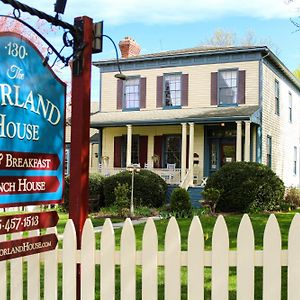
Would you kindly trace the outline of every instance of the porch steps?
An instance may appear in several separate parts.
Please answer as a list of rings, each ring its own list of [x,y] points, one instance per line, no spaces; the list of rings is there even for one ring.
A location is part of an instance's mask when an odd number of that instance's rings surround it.
[[[203,199],[202,198],[202,194],[201,194],[204,188],[199,186],[193,186],[195,187],[190,187],[188,188],[188,192],[190,196],[192,207],[196,208],[200,208],[200,205],[199,200]],[[173,190],[179,186],[177,185],[168,185],[166,196],[167,203],[171,203],[170,202],[171,195]]]
[[[189,191],[192,207],[196,208],[200,208],[200,205],[199,200],[203,199],[202,198],[202,192],[204,188],[199,186],[195,186],[193,187],[189,187],[188,189],[188,193]]]

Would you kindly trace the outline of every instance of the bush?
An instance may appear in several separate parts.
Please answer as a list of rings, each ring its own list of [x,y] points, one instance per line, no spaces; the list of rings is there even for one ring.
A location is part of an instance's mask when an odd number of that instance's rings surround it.
[[[103,177],[99,174],[90,174],[89,177],[89,212],[96,212],[100,210],[100,208],[104,206],[103,182]],[[69,199],[70,181],[70,177],[68,176],[64,178],[66,179],[65,180],[64,201],[62,205],[63,210],[68,212],[69,210]]]
[[[175,188],[172,192],[170,202],[170,207],[171,211],[176,212],[186,212],[191,210],[191,205],[190,196],[188,192],[185,189],[181,188]]]
[[[207,188],[207,189],[202,192],[202,193],[204,200],[202,203],[210,208],[210,213],[213,214],[215,213],[216,207],[222,191],[219,190],[214,188]]]
[[[114,190],[115,198],[114,206],[116,207],[119,216],[123,216],[125,217],[129,215],[130,209],[130,190],[128,184],[122,184],[118,183]]]
[[[259,163],[249,162],[233,162],[225,165],[212,176],[208,178],[204,191],[206,191],[211,188],[217,189],[221,192],[219,200],[217,204],[216,211],[231,212],[270,211],[279,209],[280,205],[283,200],[284,194],[284,185],[281,179],[268,167]]]
[[[148,170],[141,170],[140,172],[134,174],[134,206],[160,207],[165,203],[166,199],[166,195],[167,185],[165,181],[158,175]],[[113,205],[116,199],[114,192],[115,187],[119,184],[128,184],[131,190],[132,173],[125,171],[115,175],[105,178],[104,183],[104,193],[105,205],[109,206]]]
[[[287,206],[288,207],[292,209],[296,209],[296,208],[300,207],[300,190],[294,187],[291,187],[287,189],[285,195],[285,201],[284,201]]]

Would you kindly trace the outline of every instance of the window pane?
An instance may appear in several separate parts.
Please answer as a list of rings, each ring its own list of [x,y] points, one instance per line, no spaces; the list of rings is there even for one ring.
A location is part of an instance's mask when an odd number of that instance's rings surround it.
[[[135,78],[131,79],[127,79],[125,82],[124,94],[124,98],[125,108],[139,108],[140,105],[139,100],[139,79]]]
[[[233,70],[229,71],[220,71],[219,74],[219,104],[233,104],[237,103],[237,71]]]
[[[177,136],[168,136],[167,138],[166,136],[165,151],[165,164],[170,163],[168,164],[173,164],[175,163],[177,168],[181,166],[181,162],[180,164],[181,158],[181,137]]]
[[[165,106],[180,106],[181,104],[181,75],[166,75],[164,78],[164,96]]]

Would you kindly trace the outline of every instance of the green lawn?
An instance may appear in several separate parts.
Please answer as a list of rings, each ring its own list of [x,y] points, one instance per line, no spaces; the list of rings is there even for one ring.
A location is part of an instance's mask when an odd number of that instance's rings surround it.
[[[263,235],[266,223],[269,216],[268,214],[251,214],[250,217],[253,225],[255,236],[255,243],[256,249],[262,249],[263,245]],[[296,211],[284,213],[277,213],[276,216],[279,223],[282,235],[282,247],[286,250],[287,244],[288,230],[292,219]],[[228,227],[230,243],[230,248],[235,250],[237,231],[242,215],[226,215],[225,219]],[[211,241],[213,229],[217,217],[209,216],[200,216],[201,222],[205,236],[205,250],[211,250]],[[177,219],[181,234],[182,250],[187,250],[187,237],[191,219]],[[161,252],[164,248],[164,236],[169,220],[160,220],[155,222],[158,234],[159,248]],[[258,266],[255,270],[255,300],[262,299],[262,268]],[[236,269],[231,267],[229,271],[229,300],[236,299]],[[210,286],[211,276],[211,268],[205,268],[205,300],[211,299],[210,295],[211,284]],[[181,294],[181,299],[187,299],[187,271],[186,267],[182,267]],[[159,266],[158,283],[159,299],[164,299],[164,269]],[[142,237],[145,224],[135,225],[137,251],[142,249]],[[287,267],[282,267],[282,293],[281,300],[287,299]],[[59,213],[58,233],[62,233],[65,225],[68,219],[68,214],[63,213]],[[137,300],[141,300],[141,267],[137,267]],[[120,299],[120,269],[117,265],[116,270],[116,299]],[[96,299],[100,299],[99,288],[99,266],[96,266]],[[104,222],[104,218],[97,218],[91,215],[91,219],[94,226],[101,226]],[[120,248],[121,229],[115,229],[116,245],[116,249]],[[58,285],[59,287],[59,299],[61,296],[61,266],[59,266],[60,271],[59,274],[60,281]],[[101,233],[97,233],[96,238],[97,248],[99,248]],[[114,222],[119,222],[123,219],[113,219]]]
[[[255,243],[256,249],[262,249],[263,245],[263,234],[269,215],[267,214],[251,214],[250,218],[252,222],[255,236]],[[282,235],[282,246],[285,250],[287,247],[287,240],[289,227],[293,217],[296,212],[281,213],[277,213],[276,216],[279,223]],[[230,243],[230,248],[235,250],[237,231],[242,215],[226,215],[225,219],[228,227]],[[201,216],[200,219],[206,239],[205,244],[205,250],[211,250],[211,241],[213,229],[216,219],[216,217],[208,216]],[[177,219],[180,229],[182,246],[182,250],[187,250],[187,237],[191,219]],[[159,250],[164,250],[164,237],[168,222],[168,220],[160,220],[155,222],[158,234]],[[262,267],[255,267],[255,300],[262,299]],[[229,299],[231,300],[236,299],[236,268],[231,267],[229,271]],[[210,283],[211,279],[211,268],[205,268],[205,300],[210,300],[211,287]],[[181,299],[187,299],[187,271],[186,267],[182,267],[182,276]],[[142,250],[142,237],[144,226],[146,224],[135,225],[136,241],[137,249]],[[159,282],[159,299],[164,299],[164,272],[162,267],[159,267],[158,284]],[[282,266],[282,300],[287,299],[287,268]],[[137,266],[137,300],[141,299],[141,268]],[[119,266],[116,269],[116,295],[118,300],[120,282],[119,273]],[[121,229],[115,230],[116,242],[116,248],[119,249],[120,245]],[[97,234],[97,248],[99,246],[100,234]],[[100,299],[99,293],[97,293],[96,299]]]

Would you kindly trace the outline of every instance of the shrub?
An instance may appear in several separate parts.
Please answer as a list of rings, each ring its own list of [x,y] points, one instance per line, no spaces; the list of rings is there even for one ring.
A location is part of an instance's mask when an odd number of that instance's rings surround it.
[[[185,189],[181,188],[175,188],[172,192],[170,202],[170,207],[171,211],[178,212],[186,212],[191,210],[191,205],[190,196],[188,192]]]
[[[219,200],[217,204],[216,210],[224,212],[242,212],[272,210],[280,209],[279,208],[284,196],[284,185],[281,179],[268,167],[259,163],[249,162],[233,162],[225,165],[212,176],[208,178],[207,183],[204,190],[206,191],[211,188],[217,189],[221,192]]]
[[[128,184],[122,184],[118,183],[114,190],[115,198],[114,206],[115,206],[118,212],[119,216],[125,216],[129,215],[130,201],[130,190]]]
[[[289,208],[294,209],[300,207],[300,190],[294,187],[291,187],[287,189],[285,195],[285,203]]]
[[[208,205],[209,209],[210,207],[210,211],[213,215],[215,213],[216,207],[221,194],[221,191],[217,189],[213,188],[207,188],[207,189],[202,192],[202,193],[204,200],[204,205]]]
[[[134,206],[160,207],[165,203],[167,186],[166,182],[158,175],[148,170],[141,170],[140,172],[134,174]],[[104,183],[104,193],[105,205],[109,206],[113,205],[115,201],[115,197],[114,190],[118,183],[123,184],[128,184],[131,190],[132,173],[125,171],[115,175],[105,178]]]
[[[89,212],[95,212],[99,211],[100,208],[104,206],[103,182],[103,177],[99,174],[90,174],[89,177]],[[68,212],[69,210],[69,202],[70,182],[70,178],[68,175],[65,179],[64,200],[62,207],[63,210]]]

